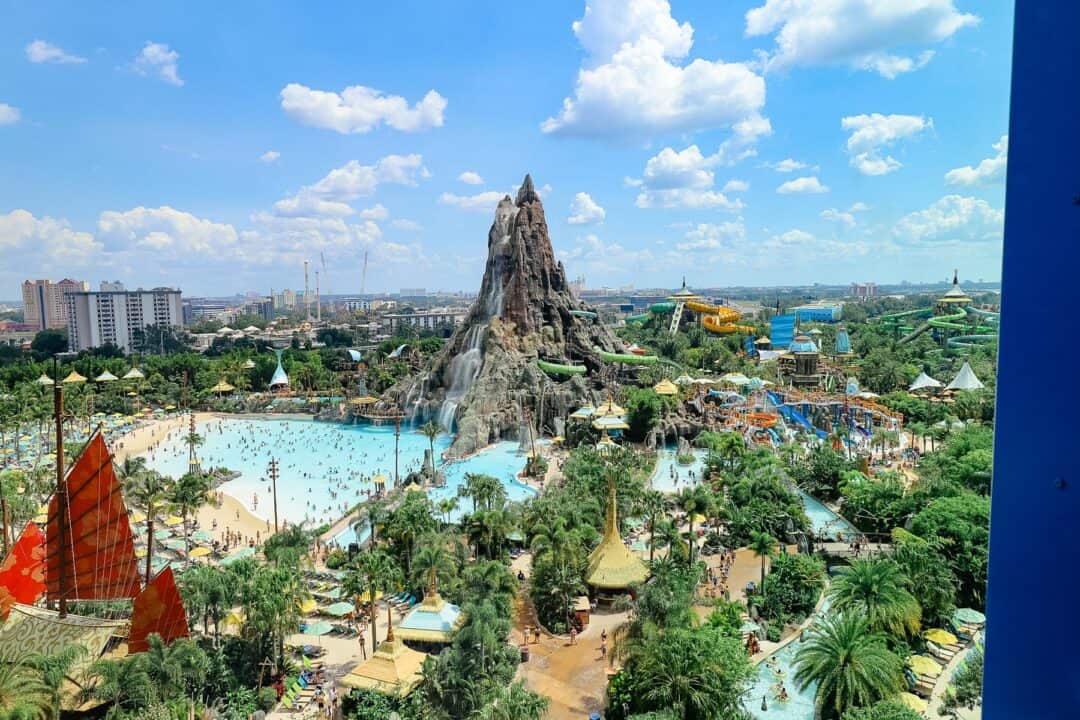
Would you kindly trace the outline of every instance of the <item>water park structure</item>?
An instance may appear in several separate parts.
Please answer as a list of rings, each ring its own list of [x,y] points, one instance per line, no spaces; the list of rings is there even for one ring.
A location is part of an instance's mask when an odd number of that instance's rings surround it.
[[[881,323],[887,327],[895,328],[898,333],[903,333],[900,343],[909,343],[928,331],[933,333],[934,337],[951,349],[962,351],[997,340],[999,313],[973,307],[972,300],[959,285],[958,274],[955,270],[952,287],[930,307],[916,309],[882,316]],[[917,326],[909,324],[918,318],[926,318]]]
[[[631,316],[626,319],[628,323],[645,321],[652,315],[672,314],[668,331],[673,335],[678,332],[683,323],[684,310],[688,310],[697,315],[703,328],[712,333],[726,335],[740,332],[750,334],[754,332],[753,326],[736,324],[742,317],[742,313],[734,308],[707,302],[705,298],[688,290],[684,277],[681,289],[668,298],[666,302],[655,303],[649,306],[648,313]]]

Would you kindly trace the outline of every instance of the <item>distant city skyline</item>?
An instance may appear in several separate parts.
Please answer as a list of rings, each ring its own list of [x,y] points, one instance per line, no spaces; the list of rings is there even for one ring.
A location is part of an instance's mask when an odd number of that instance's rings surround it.
[[[696,286],[934,282],[954,266],[967,278],[997,278],[1000,273],[1012,23],[1011,3],[1000,0],[913,0],[891,13],[868,13],[865,0],[835,0],[827,18],[812,4],[749,0],[722,4],[700,0],[635,0],[633,13],[614,0],[535,5],[480,2],[463,7],[407,3],[322,7],[299,3],[165,6],[116,9],[46,2],[11,7],[0,30],[7,73],[0,94],[0,256],[0,296],[17,297],[26,278],[107,277],[134,287],[179,286],[186,295],[225,295],[253,288],[303,288],[303,260],[319,271],[323,295],[359,293],[365,253],[370,255],[365,290],[390,293],[404,286],[474,292],[479,285],[495,204],[530,172],[541,190],[554,246],[570,277],[585,275],[590,286],[676,287],[682,274]]]

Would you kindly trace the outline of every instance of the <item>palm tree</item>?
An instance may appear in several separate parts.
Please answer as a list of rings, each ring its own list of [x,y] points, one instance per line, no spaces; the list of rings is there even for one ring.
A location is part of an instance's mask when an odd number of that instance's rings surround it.
[[[907,580],[901,569],[893,560],[886,558],[853,561],[850,572],[837,578],[830,589],[833,606],[837,611],[862,613],[873,630],[901,636],[905,634],[917,634],[920,628],[921,609],[917,601],[907,588]]]
[[[467,531],[469,541],[474,544],[478,557],[482,546],[484,555],[487,559],[495,559],[501,550],[507,534],[513,526],[510,513],[504,510],[495,509],[478,512],[473,514],[469,521]]]
[[[200,474],[186,473],[173,484],[168,498],[170,502],[181,514],[185,545],[185,557],[190,557],[190,530],[188,522],[189,515],[194,513],[205,503],[210,484],[207,476]]]
[[[738,462],[746,453],[746,441],[740,434],[733,432],[725,432],[720,435],[716,447],[716,452],[724,459],[728,469],[733,471],[736,467]]]
[[[697,543],[694,534],[694,516],[698,514],[706,514],[710,512],[710,508],[715,499],[707,488],[702,485],[698,485],[691,488],[684,488],[678,499],[679,506],[687,515],[689,534],[689,551],[688,564],[692,565],[694,561],[694,556]]]
[[[343,584],[347,593],[355,597],[366,595],[370,598],[370,625],[372,637],[372,653],[376,652],[378,648],[376,625],[376,607],[375,596],[378,592],[389,593],[396,589],[401,583],[403,575],[400,566],[388,552],[381,548],[376,548],[368,552],[358,555],[351,564]],[[387,602],[388,626],[388,637],[392,632],[391,605]]]
[[[654,531],[654,537],[659,542],[661,547],[668,549],[668,559],[673,558],[676,554],[681,558],[683,554],[688,552],[685,542],[678,529],[678,526],[671,520],[666,518],[657,521]]]
[[[578,597],[586,592],[581,573],[578,569],[567,562],[559,562],[554,565],[549,582],[548,590],[549,594],[557,599],[560,607],[564,609],[565,620],[567,629],[571,628],[571,618],[574,598]]]
[[[457,496],[449,496],[438,500],[436,504],[437,510],[443,515],[445,527],[450,525],[450,514],[456,510],[459,506],[459,501]]]
[[[25,720],[46,720],[50,714],[50,692],[30,663],[30,658],[25,654],[6,657],[0,657],[0,716],[14,718],[25,718]]]
[[[749,547],[753,552],[755,556],[761,558],[761,576],[760,581],[763,588],[766,574],[766,560],[771,557],[774,551],[774,547],[778,541],[773,537],[767,533],[759,532],[753,532],[751,536],[751,542]]]
[[[567,520],[561,516],[555,518],[551,525],[541,524],[536,525],[533,530],[534,534],[530,547],[534,554],[534,563],[549,553],[557,560],[565,561],[575,556],[580,548],[580,541],[577,535],[567,527]]]
[[[447,545],[447,539],[435,533],[431,533],[418,539],[416,548],[411,561],[411,569],[414,585],[423,587],[427,590],[436,586],[436,581],[448,582],[453,575],[455,568],[452,555]]]
[[[141,456],[134,456],[129,454],[123,461],[115,464],[115,469],[120,479],[125,486],[129,486],[136,482],[142,475],[148,471],[147,463],[145,457]]]
[[[432,475],[434,476],[436,465],[436,458],[434,450],[434,441],[444,430],[442,426],[433,419],[418,428],[419,432],[429,439],[429,445],[431,461]]]
[[[665,495],[659,491],[653,490],[647,490],[644,494],[640,502],[640,508],[642,513],[647,519],[647,525],[650,533],[649,550],[649,561],[651,564],[654,559],[657,521],[664,513],[667,501]]]
[[[151,578],[154,537],[154,527],[157,514],[165,509],[172,492],[173,481],[169,478],[156,472],[150,471],[142,474],[129,490],[129,496],[136,505],[142,508],[147,517],[147,549],[145,582],[149,583]]]
[[[808,630],[808,639],[796,654],[794,679],[804,688],[813,683],[819,683],[815,701],[819,711],[838,717],[851,707],[866,706],[902,691],[906,686],[903,660],[887,648],[885,635],[871,630],[865,619],[856,612],[829,615]]]
[[[58,720],[61,714],[62,686],[75,665],[88,654],[85,647],[78,645],[67,645],[54,652],[47,654],[36,654],[29,657],[26,663],[40,673],[42,683],[47,690],[50,698],[52,720]]]
[[[473,717],[477,720],[542,720],[547,717],[550,700],[546,697],[528,690],[522,681],[518,681],[506,687],[498,689],[490,702],[479,710]]]

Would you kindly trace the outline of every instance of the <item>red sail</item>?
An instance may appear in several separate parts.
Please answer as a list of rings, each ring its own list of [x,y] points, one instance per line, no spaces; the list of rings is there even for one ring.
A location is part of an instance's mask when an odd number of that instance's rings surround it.
[[[49,505],[47,537],[47,596],[49,600],[105,600],[134,598],[140,590],[139,576],[127,511],[122,498],[120,487],[114,472],[111,455],[100,433],[95,433],[65,478],[66,496],[66,513],[59,494],[54,494]]]
[[[16,603],[32,604],[38,600],[45,590],[45,537],[36,524],[30,522],[25,527],[21,535],[0,567],[0,618],[6,620],[11,607]]]
[[[186,613],[176,586],[171,567],[167,567],[153,579],[134,600],[128,644],[129,654],[149,650],[148,636],[157,633],[167,645],[179,638],[190,636]]]

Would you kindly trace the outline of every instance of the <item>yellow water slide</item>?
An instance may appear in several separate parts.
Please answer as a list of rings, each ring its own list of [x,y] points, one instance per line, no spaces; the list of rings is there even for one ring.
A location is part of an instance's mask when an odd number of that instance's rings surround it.
[[[729,334],[739,332],[750,333],[754,331],[754,327],[734,324],[741,319],[741,313],[733,308],[725,306],[719,306],[697,301],[688,301],[685,306],[692,311],[702,315],[702,325],[707,331],[719,334]]]

